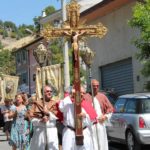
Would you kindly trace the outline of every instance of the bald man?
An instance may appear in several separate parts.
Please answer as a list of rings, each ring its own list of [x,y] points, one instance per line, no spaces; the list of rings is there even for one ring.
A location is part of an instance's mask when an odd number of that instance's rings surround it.
[[[74,106],[75,98],[74,100],[75,89],[73,89],[71,94],[67,96],[60,102],[59,107],[63,114],[64,118],[63,122],[65,127],[63,131],[63,135],[62,150],[94,150],[93,145],[92,138],[92,134],[90,128],[91,128],[92,120],[96,118],[96,113],[94,109],[91,104],[86,101],[83,96],[85,93],[85,91],[83,87],[82,86],[80,91],[82,103],[81,104],[82,110],[80,116],[82,118],[83,136],[84,136],[83,145],[76,145],[75,136],[75,120],[74,115],[75,117],[74,110]]]
[[[108,150],[108,143],[106,129],[106,124],[109,120],[111,116],[113,111],[113,107],[106,96],[103,93],[99,92],[99,82],[95,79],[92,80],[92,85],[94,96],[93,102],[95,110],[96,110],[97,116],[97,120],[92,127],[94,143],[94,150]]]

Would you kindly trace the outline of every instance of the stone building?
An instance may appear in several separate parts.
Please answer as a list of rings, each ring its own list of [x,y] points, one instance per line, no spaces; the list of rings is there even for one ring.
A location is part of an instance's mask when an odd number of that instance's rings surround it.
[[[92,72],[93,78],[99,79],[102,90],[108,89],[112,89],[116,91],[119,95],[136,92],[141,92],[145,91],[145,85],[148,79],[144,78],[140,72],[142,68],[142,64],[136,59],[135,54],[138,50],[132,43],[132,38],[138,36],[139,33],[138,30],[133,30],[128,24],[128,22],[132,16],[132,9],[137,1],[135,0],[105,0],[90,8],[82,13],[82,19],[86,19],[88,24],[95,24],[100,22],[108,28],[108,34],[101,39],[94,38],[88,40],[88,44],[96,53],[94,62],[92,66]]]

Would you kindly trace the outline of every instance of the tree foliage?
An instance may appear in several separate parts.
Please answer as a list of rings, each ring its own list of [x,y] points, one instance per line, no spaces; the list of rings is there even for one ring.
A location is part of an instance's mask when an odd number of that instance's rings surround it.
[[[136,28],[139,29],[140,33],[138,38],[137,36],[134,40],[134,42],[135,46],[140,50],[137,53],[137,58],[144,63],[144,66],[142,70],[142,74],[147,77],[150,77],[150,0],[145,0],[142,2],[137,2],[134,8],[133,9],[133,15],[129,23],[132,28]]]
[[[0,40],[0,49],[4,48],[3,47],[2,43],[1,42]]]
[[[41,16],[37,16],[39,17],[34,17],[33,19],[35,27],[35,31],[37,34],[40,30],[40,22]]]
[[[3,36],[4,40],[7,36],[8,37],[19,39],[26,36],[30,35],[32,33],[27,32],[27,28],[28,29],[34,33],[35,31],[34,25],[27,25],[23,24],[18,27],[12,22],[11,21],[7,21],[3,22],[4,21],[0,20],[0,34]]]
[[[21,38],[29,35],[33,33],[30,33],[33,32],[34,34],[35,30],[34,25],[27,25],[23,24],[19,26],[17,30],[17,39],[20,39]],[[27,31],[30,30],[31,32]]]
[[[34,17],[33,19],[35,27],[35,32],[37,32],[37,34],[40,30],[40,19],[43,17],[40,16],[36,16],[38,17]],[[44,10],[45,10],[46,16],[47,16],[55,12],[56,11],[55,7],[51,6],[47,6]]]
[[[55,7],[53,6],[49,6],[45,8],[45,12],[47,16],[50,15],[56,11]]]
[[[51,41],[49,49],[50,49],[51,53],[51,64],[54,64],[63,63],[63,51],[61,46],[59,42],[61,40],[59,39],[57,40]]]
[[[12,22],[10,21],[5,21],[3,25],[5,29],[6,29],[10,31],[15,32],[17,29],[16,25]]]
[[[5,50],[3,48],[0,52],[0,74],[7,74],[12,75],[10,74],[15,74],[15,59],[11,52],[9,50]]]

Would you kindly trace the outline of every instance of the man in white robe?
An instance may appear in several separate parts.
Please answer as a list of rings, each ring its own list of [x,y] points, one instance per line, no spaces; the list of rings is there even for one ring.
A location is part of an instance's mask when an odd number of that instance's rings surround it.
[[[74,128],[75,130],[74,113],[74,101],[72,97],[70,96],[66,96],[59,104],[59,108],[60,110],[63,114],[64,119],[63,122],[65,127],[63,131],[63,137],[62,146],[62,150],[94,150],[93,148],[93,144],[91,130],[90,131],[91,121],[89,116],[83,107],[82,110],[81,114],[82,118],[83,136],[84,136],[83,145],[76,145],[75,137],[75,133]]]
[[[111,116],[113,111],[113,107],[107,98],[104,94],[99,92],[99,82],[97,80],[93,79],[92,81],[92,85],[94,96],[94,100],[93,100],[95,111],[96,109],[97,117],[97,121],[93,124],[92,128],[93,136],[94,146],[94,150],[108,150],[108,144],[106,128],[106,124],[109,120]]]
[[[58,138],[57,134],[56,121],[57,117],[50,113],[50,115],[49,120],[44,122],[44,120],[42,120],[35,118],[32,119],[33,126],[34,130],[33,132],[33,136],[31,140],[30,149],[33,150],[45,150],[46,145],[48,147],[47,150],[59,150],[58,145]]]
[[[32,110],[35,110],[35,105],[33,108],[32,107],[30,112],[31,120],[32,124],[33,122],[33,136],[31,140],[30,149],[33,150],[59,150],[58,141],[58,135],[56,125],[56,120],[58,119],[57,115],[58,111],[56,106],[56,102],[52,100],[52,94],[51,96],[52,91],[51,87],[47,86],[46,85],[44,89],[45,99],[45,108],[42,108],[42,102],[43,101],[40,101],[35,103],[36,107],[37,110],[37,108],[41,108],[43,109],[44,113],[44,116],[40,117],[37,117],[35,111]]]

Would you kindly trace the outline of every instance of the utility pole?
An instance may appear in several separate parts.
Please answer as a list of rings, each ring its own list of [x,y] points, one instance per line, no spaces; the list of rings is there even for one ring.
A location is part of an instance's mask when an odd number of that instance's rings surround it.
[[[69,65],[69,61],[68,46],[68,41],[64,41],[66,40],[63,38],[62,39],[62,43],[64,43],[63,47],[63,51],[64,63],[64,89],[65,89],[70,86],[70,80]],[[61,4],[62,14],[62,21],[65,22],[67,18],[66,15],[66,0],[61,0]]]

